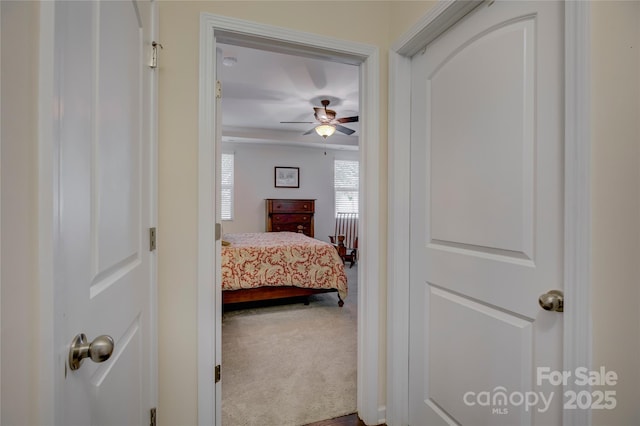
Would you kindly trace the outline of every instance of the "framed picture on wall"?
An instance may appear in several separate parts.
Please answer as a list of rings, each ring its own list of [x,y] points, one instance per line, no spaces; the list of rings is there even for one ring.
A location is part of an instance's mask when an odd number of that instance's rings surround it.
[[[299,167],[275,167],[275,188],[299,188]]]

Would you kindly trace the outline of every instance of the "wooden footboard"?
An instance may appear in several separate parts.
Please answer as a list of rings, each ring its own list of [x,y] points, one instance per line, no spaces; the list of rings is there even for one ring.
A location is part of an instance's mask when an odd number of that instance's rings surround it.
[[[222,292],[222,300],[223,304],[228,304],[255,301],[296,297],[302,297],[314,294],[333,292],[337,292],[337,289],[314,289],[291,286],[285,286],[283,287],[261,287],[249,289],[229,290]],[[341,308],[344,303],[342,299],[338,296],[338,304]]]

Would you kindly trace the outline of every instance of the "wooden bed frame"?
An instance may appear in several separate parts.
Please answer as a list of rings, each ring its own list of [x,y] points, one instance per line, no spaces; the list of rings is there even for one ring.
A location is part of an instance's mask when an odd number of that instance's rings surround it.
[[[306,297],[311,295],[332,292],[337,292],[337,289],[320,289],[304,288],[292,286],[275,286],[273,287],[261,287],[248,289],[228,290],[222,292],[222,303],[227,304],[276,299],[295,297]],[[344,302],[338,294],[338,302],[339,308],[343,306]],[[305,306],[309,303],[307,299]]]

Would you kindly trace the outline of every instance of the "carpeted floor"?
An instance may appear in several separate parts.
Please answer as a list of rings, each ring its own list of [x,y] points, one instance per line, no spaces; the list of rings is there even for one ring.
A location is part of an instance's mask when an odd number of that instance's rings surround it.
[[[222,426],[297,426],[356,412],[357,318],[357,265],[346,269],[349,288],[349,294],[342,309],[337,304],[337,293],[332,293],[312,296],[307,307],[301,301],[273,302],[267,306],[244,305],[236,309],[225,309],[222,322]]]

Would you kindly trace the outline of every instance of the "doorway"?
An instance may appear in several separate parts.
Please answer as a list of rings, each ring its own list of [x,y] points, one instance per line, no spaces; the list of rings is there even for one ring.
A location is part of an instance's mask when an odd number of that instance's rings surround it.
[[[282,273],[282,285],[293,274],[312,273],[311,263],[327,265],[320,259],[294,265],[273,258],[262,250],[241,248],[243,239],[266,238],[275,234],[263,235],[266,225],[265,203],[275,209],[283,202],[299,203],[313,200],[312,222],[295,223],[308,215],[272,216],[272,228],[293,231],[300,226],[302,232],[313,239],[304,241],[333,256],[323,258],[341,262],[328,237],[335,232],[336,211],[357,213],[358,199],[357,169],[359,153],[357,149],[359,134],[357,121],[337,126],[335,134],[324,139],[315,132],[317,108],[322,106],[320,100],[330,100],[328,111],[338,119],[345,117],[358,119],[359,70],[358,66],[218,42],[217,51],[219,62],[217,79],[222,87],[221,111],[223,130],[216,152],[221,153],[221,215],[224,241],[230,241],[230,247],[222,246],[223,303],[239,292],[228,290],[231,282],[238,284],[238,274],[273,263],[274,267],[254,279],[271,282]],[[222,311],[221,340],[222,424],[305,424],[356,412],[357,275],[358,265],[347,267],[346,272],[348,292],[341,308],[335,293],[311,296],[303,305],[301,298],[225,304]],[[292,166],[298,180],[293,187],[281,187],[274,182],[274,169]],[[231,266],[227,261],[230,256],[243,258],[248,264]],[[329,281],[319,280],[340,287],[337,269]],[[247,257],[267,256],[257,265]],[[356,193],[346,192],[343,187],[356,188]],[[343,164],[355,165],[353,169],[344,170]],[[248,286],[249,282],[242,280],[242,287]]]
[[[219,170],[215,160],[216,140],[220,140],[221,129],[211,117],[220,117],[219,105],[216,101],[216,43],[239,44],[247,46],[276,49],[280,52],[302,54],[306,56],[350,63],[359,67],[360,79],[359,95],[361,140],[366,140],[360,151],[361,177],[361,209],[368,214],[360,220],[361,237],[359,247],[362,261],[359,266],[359,281],[368,283],[359,293],[358,304],[363,308],[358,311],[358,347],[357,410],[366,423],[377,423],[380,418],[378,403],[379,380],[381,368],[378,358],[379,348],[379,285],[377,268],[379,253],[378,181],[379,143],[377,124],[379,105],[378,91],[379,85],[377,47],[338,40],[261,24],[247,25],[247,22],[205,13],[201,15],[200,120],[199,166],[198,273],[198,420],[200,424],[220,424],[221,385],[212,381],[214,367],[221,362],[221,315],[220,264],[220,244],[215,241],[215,223],[220,221],[220,213],[215,196]],[[214,266],[210,259],[216,259]]]

